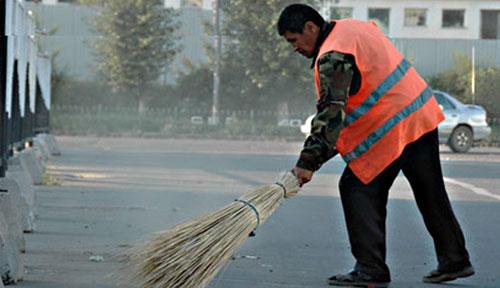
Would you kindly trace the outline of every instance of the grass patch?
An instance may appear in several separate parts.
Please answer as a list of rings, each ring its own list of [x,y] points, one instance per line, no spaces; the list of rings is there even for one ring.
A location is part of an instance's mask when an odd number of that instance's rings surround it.
[[[48,186],[61,186],[63,182],[62,180],[48,173],[44,173],[43,178],[43,185]]]

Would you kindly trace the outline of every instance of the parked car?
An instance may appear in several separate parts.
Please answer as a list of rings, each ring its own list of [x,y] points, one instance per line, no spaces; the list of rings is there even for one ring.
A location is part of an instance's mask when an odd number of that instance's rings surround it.
[[[442,110],[445,116],[445,120],[439,124],[438,130],[440,143],[447,144],[453,152],[464,153],[468,151],[475,142],[490,138],[491,130],[486,121],[486,112],[484,108],[478,105],[474,105],[464,104],[445,92],[434,90],[434,95]],[[311,123],[314,116],[313,114],[306,119],[304,124],[300,128],[301,132],[307,136],[309,135],[311,128]]]
[[[478,105],[474,105],[464,104],[445,92],[435,90],[434,95],[445,115],[445,119],[438,127],[440,142],[448,144],[453,152],[464,153],[468,151],[475,142],[489,138],[491,133],[491,127],[489,127],[486,121],[487,115],[485,109]]]

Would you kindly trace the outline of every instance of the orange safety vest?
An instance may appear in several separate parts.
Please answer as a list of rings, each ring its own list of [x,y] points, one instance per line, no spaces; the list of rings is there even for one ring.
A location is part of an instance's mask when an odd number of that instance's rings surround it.
[[[325,40],[320,48],[315,65],[315,76],[318,101],[320,100],[320,86],[318,62],[321,56],[332,51],[353,55],[362,80],[360,90],[354,95],[349,96],[347,103],[345,126],[342,130],[336,143],[336,148],[356,176],[365,184],[369,183],[396,159],[400,156],[406,145],[418,139],[424,134],[435,129],[440,122],[444,120],[444,116],[435,99],[430,88],[417,72],[374,23],[350,19],[336,21],[334,28]]]

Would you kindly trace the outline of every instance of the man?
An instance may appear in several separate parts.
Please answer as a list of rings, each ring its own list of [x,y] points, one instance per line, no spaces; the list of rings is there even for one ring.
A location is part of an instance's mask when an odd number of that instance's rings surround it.
[[[278,21],[278,32],[302,55],[313,60],[318,101],[316,115],[312,123],[311,135],[307,138],[294,171],[302,185],[310,181],[314,172],[339,152],[347,164],[339,183],[340,194],[345,216],[352,253],[357,262],[351,272],[334,276],[328,279],[328,284],[339,286],[386,287],[391,279],[389,269],[386,263],[385,222],[388,191],[401,170],[409,182],[428,231],[433,238],[438,262],[438,267],[423,278],[424,282],[439,283],[473,275],[474,271],[469,259],[463,234],[451,207],[444,185],[439,156],[437,127],[444,117],[429,87],[378,28],[372,23],[349,19],[327,23],[316,10],[306,5],[293,4],[283,10]]]

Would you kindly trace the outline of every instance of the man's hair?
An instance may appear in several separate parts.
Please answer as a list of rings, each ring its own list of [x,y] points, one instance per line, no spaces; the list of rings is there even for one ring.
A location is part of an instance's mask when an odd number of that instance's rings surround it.
[[[303,33],[305,24],[307,21],[311,21],[315,24],[321,28],[325,21],[318,11],[311,7],[307,5],[301,4],[293,4],[288,6],[281,12],[277,25],[279,35],[284,35],[286,31],[293,33]]]

